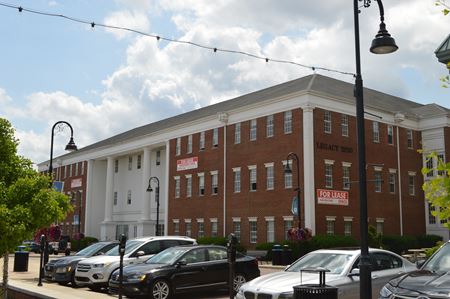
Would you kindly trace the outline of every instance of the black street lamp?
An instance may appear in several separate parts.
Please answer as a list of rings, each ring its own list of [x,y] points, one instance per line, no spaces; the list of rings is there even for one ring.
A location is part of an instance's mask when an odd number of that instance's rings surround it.
[[[152,192],[153,190],[151,186],[151,184],[153,180],[156,181],[157,186],[156,184],[155,198],[157,205],[156,225],[156,236],[159,236],[159,205],[160,207],[159,195],[160,185],[159,180],[157,177],[153,176],[154,177],[150,177],[149,182],[148,189],[147,187],[147,192]]]
[[[65,148],[66,151],[73,151],[77,150],[77,147],[73,139],[73,129],[71,125],[68,122],[64,121],[58,121],[53,125],[52,130],[51,137],[50,158],[48,172],[51,178],[51,185],[53,181],[53,162],[52,164],[53,156],[54,132],[56,127],[60,128],[64,125],[66,125],[70,128],[71,134],[70,140],[69,141]]]
[[[300,195],[301,191],[300,186],[300,177],[299,160],[298,156],[294,152],[290,152],[287,156],[287,160],[286,165],[284,170],[285,174],[292,174],[292,169],[291,169],[289,161],[292,159],[296,161],[297,177],[297,185],[295,189],[297,193],[297,206],[298,224],[298,228],[300,231],[301,227],[301,204]]]
[[[358,2],[364,1],[364,7],[369,7],[371,0],[354,0],[354,22],[355,44],[356,71],[354,93],[356,100],[357,137],[358,159],[359,185],[360,213],[360,230],[361,256],[359,264],[360,276],[360,298],[371,299],[372,297],[370,262],[368,250],[368,228],[367,197],[366,174],[365,138],[364,119],[363,82],[361,74],[360,51],[359,26],[359,12]],[[377,0],[380,13],[380,28],[378,33],[372,43],[370,50],[374,54],[386,54],[395,52],[398,48],[394,40],[387,31],[384,22],[384,10],[381,0]]]

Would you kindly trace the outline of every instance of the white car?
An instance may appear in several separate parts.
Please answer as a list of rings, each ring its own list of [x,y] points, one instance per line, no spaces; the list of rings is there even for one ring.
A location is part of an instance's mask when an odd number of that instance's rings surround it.
[[[93,290],[99,290],[107,286],[112,273],[119,268],[120,260],[118,245],[102,255],[89,258],[78,263],[75,274],[75,281],[78,286],[86,286]],[[123,265],[144,263],[147,259],[155,254],[160,252],[165,249],[173,246],[193,244],[197,244],[196,240],[188,237],[178,236],[157,236],[153,237],[148,237],[129,240],[126,243],[125,252],[123,260]]]
[[[359,270],[358,266],[360,255],[360,249],[337,249],[335,250],[319,250],[311,252],[302,257],[282,271],[264,275],[242,285],[239,290],[235,298],[238,299],[261,298],[268,299],[293,299],[293,286],[308,284],[319,285],[319,274],[315,273],[300,271],[301,269],[316,268],[324,268],[328,270],[325,277],[327,285],[338,287],[338,297],[341,299],[360,299],[359,280]],[[412,271],[416,269],[415,265],[404,258],[396,254],[385,250],[377,249],[369,249],[369,253],[372,272],[372,297],[376,299],[383,285],[393,277],[399,274]]]

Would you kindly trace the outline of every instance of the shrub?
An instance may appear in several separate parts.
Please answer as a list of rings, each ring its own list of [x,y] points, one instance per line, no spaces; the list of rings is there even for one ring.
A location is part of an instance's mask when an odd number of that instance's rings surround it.
[[[435,247],[438,242],[442,242],[443,238],[441,236],[433,235],[421,235],[423,236],[418,236],[417,239],[418,247],[423,248],[428,248]]]
[[[383,235],[382,240],[383,248],[389,250],[398,254],[401,254],[405,252],[409,249],[412,248],[416,248],[418,247],[418,243],[416,238],[412,236],[395,236]]]
[[[71,250],[76,252],[81,250],[90,245],[98,241],[99,240],[93,237],[85,237],[78,240],[72,240],[71,245]]]

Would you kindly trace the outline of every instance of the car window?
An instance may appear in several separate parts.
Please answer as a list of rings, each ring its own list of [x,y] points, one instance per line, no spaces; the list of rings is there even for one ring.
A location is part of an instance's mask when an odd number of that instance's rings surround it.
[[[146,243],[136,250],[136,253],[140,251],[144,251],[144,255],[147,255],[156,254],[163,250],[162,246],[161,241],[157,240],[153,240]]]
[[[370,255],[370,259],[372,271],[378,271],[390,269],[398,268],[402,267],[402,262],[399,258],[387,253],[377,252],[376,252],[368,254]]]
[[[422,269],[440,273],[445,273],[450,271],[450,243],[447,243],[432,256],[426,263]]]
[[[320,267],[323,268],[328,269],[330,274],[341,274],[344,269],[348,267],[352,258],[351,254],[340,253],[320,252],[312,252],[304,256],[289,267],[285,271],[292,272],[298,272],[302,269],[309,268],[316,268]]]
[[[185,240],[177,240],[179,246],[180,245],[190,245],[195,243],[193,241]]]
[[[218,260],[222,260],[227,259],[227,252],[225,249],[219,248],[210,248],[208,249],[209,259],[211,261]]]
[[[117,246],[117,243],[112,243],[105,246],[105,247],[98,251],[104,253],[105,253],[114,247]]]
[[[206,261],[206,251],[204,248],[200,248],[198,249],[194,249],[185,254],[185,255],[179,260],[186,263],[187,264],[202,262]]]

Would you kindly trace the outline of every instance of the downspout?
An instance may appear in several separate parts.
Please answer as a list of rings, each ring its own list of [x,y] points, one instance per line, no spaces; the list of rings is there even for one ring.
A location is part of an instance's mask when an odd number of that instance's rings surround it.
[[[399,133],[399,125],[405,118],[406,117],[402,114],[398,113],[394,115],[394,120],[397,125],[396,128],[396,133],[397,153],[397,157],[398,179],[399,201],[399,211],[400,231],[400,235],[403,236],[403,216],[402,197],[402,193],[401,172],[400,154]]]
[[[227,215],[226,204],[227,203],[226,196],[226,185],[227,157],[226,153],[227,151],[227,136],[226,132],[227,130],[228,114],[223,112],[217,114],[220,122],[223,123],[223,133],[224,131],[223,138],[223,236],[226,237],[226,219]]]

